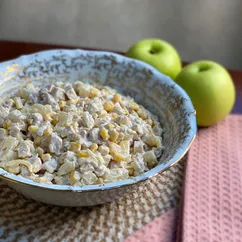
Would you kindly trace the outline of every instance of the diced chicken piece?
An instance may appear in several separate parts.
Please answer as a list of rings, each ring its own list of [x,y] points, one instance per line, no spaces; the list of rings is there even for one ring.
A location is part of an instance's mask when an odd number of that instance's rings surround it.
[[[65,88],[65,92],[66,96],[70,99],[74,99],[77,98],[76,92],[75,91],[72,86],[73,85],[68,84]]]
[[[152,168],[158,163],[157,158],[153,150],[150,150],[146,152],[145,153],[143,156],[144,160],[146,161],[148,166],[150,169]]]
[[[66,174],[74,170],[75,170],[75,164],[74,162],[66,161],[65,162],[65,163],[61,165],[61,166],[58,171],[58,175],[61,176]]]
[[[91,102],[91,103],[87,105],[87,111],[92,115],[96,113],[98,113],[103,110],[103,106],[102,103],[99,98],[94,98]]]
[[[1,150],[0,153],[0,161],[9,161],[14,160],[18,158],[18,155],[16,151],[10,150],[9,150],[2,152]]]
[[[18,90],[18,91],[17,95],[22,98],[26,100],[27,99],[29,98],[30,90],[26,89],[28,88],[20,87]]]
[[[52,180],[54,179],[55,175],[50,173],[46,171],[43,176],[43,178],[47,181],[51,183]]]
[[[4,108],[1,104],[0,107],[0,119],[5,119],[7,117],[9,113],[9,109],[5,107]]]
[[[125,125],[127,127],[131,128],[132,127],[132,123],[130,119],[126,116],[121,116],[118,122],[119,122],[120,125]]]
[[[59,119],[58,126],[66,126],[71,124],[72,122],[73,117],[71,113],[64,112],[60,112],[59,115]]]
[[[143,154],[138,153],[134,155],[133,154],[131,165],[134,170],[134,174],[135,176],[139,175],[143,173],[147,170],[147,166],[145,166],[144,159],[142,155]]]
[[[82,180],[86,185],[90,185],[95,183],[96,182],[98,178],[97,177],[93,172],[89,171],[87,173],[86,171],[83,175],[82,173]]]
[[[53,114],[53,111],[51,105],[50,105],[34,104],[31,108],[31,112],[34,113],[40,113],[43,117],[45,120],[49,118],[49,116]]]
[[[95,122],[95,126],[100,127],[100,126],[104,126],[110,123],[111,119],[111,117],[109,116],[104,116],[106,117],[101,117],[96,119]]]
[[[85,172],[90,172],[94,171],[94,167],[90,164],[86,162],[86,159],[81,158],[80,160],[79,158],[79,162],[78,160],[80,167],[80,169],[79,169],[82,174],[87,173]]]
[[[163,130],[160,126],[158,122],[155,122],[154,126],[153,127],[153,132],[154,132],[156,136],[160,136],[160,138],[163,132]]]
[[[0,128],[0,140],[2,140],[6,137],[7,133],[7,130],[2,128]]]
[[[63,89],[59,87],[54,86],[56,85],[52,85],[50,89],[51,96],[52,95],[55,99],[55,100],[59,101],[60,100],[64,100],[65,98],[65,93],[64,89]]]
[[[117,113],[117,114],[121,115],[126,113],[124,109],[123,109],[119,103],[116,103],[114,107],[113,112]]]
[[[98,144],[98,141],[100,141],[99,131],[100,132],[99,128],[94,128],[90,130],[88,134],[88,137],[90,140],[91,141]]]
[[[33,120],[32,121],[32,124],[37,124],[38,125],[42,123],[43,121],[43,116],[39,113],[33,113],[29,115],[29,119]]]
[[[100,165],[95,169],[94,173],[98,176],[100,177],[100,176],[104,175],[105,171],[107,168],[105,165],[102,164]]]
[[[48,160],[43,163],[42,168],[50,173],[53,173],[57,168],[58,164],[56,160],[52,158]]]
[[[113,157],[109,154],[105,156],[103,156],[104,162],[105,160],[105,165],[107,166],[111,160],[112,158]]]
[[[105,174],[104,177],[104,181],[107,182],[111,182],[127,179],[129,177],[129,173],[127,169],[123,168],[115,168],[110,170],[109,174]]]
[[[105,156],[109,154],[109,149],[106,145],[102,145],[98,148],[100,149],[98,149],[102,156]]]
[[[59,106],[57,102],[52,95],[47,92],[48,91],[43,89],[40,93],[40,94],[42,101],[43,104],[50,104],[53,108],[55,110],[59,110]]]
[[[27,102],[28,104],[32,104],[39,103],[40,102],[38,92],[32,92],[34,93],[29,93],[28,95]]]
[[[144,145],[143,141],[134,141],[134,153],[144,153]]]
[[[69,174],[62,176],[55,176],[54,180],[56,184],[60,185],[64,185],[68,184],[69,176]]]
[[[77,159],[74,152],[70,151],[66,151],[68,152],[63,153],[60,158],[60,160],[61,164],[67,162],[74,162],[76,167],[77,165]]]
[[[153,134],[147,134],[142,138],[145,143],[151,147],[161,147],[161,141],[159,137]]]
[[[16,150],[14,149],[18,146],[19,142],[15,137],[6,137],[3,141],[2,139],[2,143],[1,140],[0,139],[1,144],[0,142],[0,150]]]
[[[9,127],[9,135],[16,138],[16,139],[21,140],[22,138],[22,132],[21,134],[19,126],[15,123],[13,124]]]
[[[12,107],[14,103],[14,100],[11,98],[9,98],[5,100],[1,105],[5,108],[9,109],[9,111]]]
[[[8,119],[12,122],[18,122],[20,118],[19,118],[21,114],[21,112],[20,111],[15,109],[16,110],[11,111],[8,116]]]
[[[64,129],[60,134],[62,138],[65,137],[69,137],[73,134],[75,134],[75,132],[76,132],[74,128],[70,126],[69,126],[65,128]]]
[[[122,141],[120,142],[120,146],[121,150],[120,151],[124,156],[128,156],[130,153],[130,142],[127,140]]]
[[[135,131],[141,136],[144,134],[144,127],[142,125],[138,124],[133,124],[132,129]]]
[[[55,153],[57,155],[61,154],[62,144],[62,140],[57,134],[53,133],[49,136],[48,137],[49,144],[48,146],[49,150],[51,153]]]
[[[32,165],[32,170],[35,174],[36,173],[40,171],[42,167],[42,163],[40,158],[36,155],[34,155],[34,156],[28,159],[28,160]]]
[[[33,144],[33,142],[29,140],[24,140],[26,141],[21,141],[18,148],[18,156],[21,158],[31,157],[34,154],[35,150]]]
[[[94,120],[92,116],[87,112],[84,112],[83,115],[83,124],[90,129],[94,126]]]
[[[30,176],[30,173],[27,167],[22,165],[20,167],[20,174],[22,177],[26,177],[25,178]]]

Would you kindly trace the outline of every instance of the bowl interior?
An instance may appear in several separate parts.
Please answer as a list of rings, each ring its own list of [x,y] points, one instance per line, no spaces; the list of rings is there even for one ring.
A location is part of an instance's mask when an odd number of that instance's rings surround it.
[[[41,52],[33,55],[23,56],[13,61],[5,62],[0,65],[0,96],[5,97],[10,92],[14,92],[19,85],[26,85],[27,82],[32,82],[37,84],[46,83],[54,81],[71,81],[80,80],[84,82],[95,83],[102,85],[107,85],[117,89],[119,92],[132,97],[139,103],[145,106],[148,110],[157,115],[164,129],[164,143],[165,149],[157,167],[153,169],[145,174],[135,178],[133,182],[147,178],[160,171],[164,170],[181,158],[184,155],[196,134],[196,125],[195,112],[189,98],[185,92],[168,77],[162,74],[150,66],[142,62],[107,52],[98,52],[75,50],[57,50],[53,51]]]

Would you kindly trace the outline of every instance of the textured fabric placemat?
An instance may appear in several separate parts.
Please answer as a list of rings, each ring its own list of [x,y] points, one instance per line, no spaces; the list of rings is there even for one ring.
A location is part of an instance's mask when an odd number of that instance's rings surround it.
[[[238,242],[242,241],[242,115],[231,115],[224,121],[215,126],[205,129],[200,129],[197,137],[189,153],[186,167],[183,206],[180,228],[180,237],[179,241],[190,242]]]
[[[151,222],[146,225],[141,229],[136,232],[125,240],[125,242],[172,242],[176,240],[176,232],[177,224],[178,212],[178,208],[173,208],[164,214],[156,218]]]
[[[13,242],[26,241],[83,241],[87,242],[102,241],[122,241],[137,230],[161,215],[165,213],[177,205],[179,201],[183,178],[184,159],[172,167],[162,174],[151,179],[143,188],[116,201],[108,204],[96,206],[91,208],[66,208],[42,204],[25,198],[14,191],[0,181],[0,241],[9,241]]]

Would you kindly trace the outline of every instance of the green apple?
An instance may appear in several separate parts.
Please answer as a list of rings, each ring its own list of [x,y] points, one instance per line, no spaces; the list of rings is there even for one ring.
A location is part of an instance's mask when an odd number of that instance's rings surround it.
[[[200,126],[208,126],[212,125],[225,118],[225,117],[231,110],[234,104],[235,100],[235,88],[231,77],[227,71],[224,67],[214,62],[205,60],[192,63],[183,68],[183,69],[176,78],[175,81],[187,92],[191,99],[196,110],[197,116],[197,124]]]
[[[170,44],[165,41],[158,39],[145,39],[137,42],[137,43],[130,47],[126,54],[129,57],[143,61],[151,65],[157,69],[164,74],[170,76],[173,80],[181,70],[181,61],[179,55],[174,47]]]

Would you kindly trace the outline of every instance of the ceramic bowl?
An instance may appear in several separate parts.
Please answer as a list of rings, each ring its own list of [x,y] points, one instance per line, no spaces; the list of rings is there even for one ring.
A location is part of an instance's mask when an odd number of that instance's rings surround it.
[[[14,60],[6,62],[0,64],[0,96],[3,97],[12,92],[19,86],[31,82],[38,84],[42,82],[59,81],[73,81],[78,79],[90,83],[97,83],[103,85],[108,85],[116,89],[123,94],[133,97],[138,103],[142,104],[149,110],[157,115],[164,129],[164,142],[165,150],[157,166],[149,171],[132,179],[128,179],[102,185],[88,185],[81,187],[76,187],[64,185],[53,185],[38,183],[9,173],[0,168],[0,178],[12,188],[25,196],[45,203],[64,206],[90,206],[110,202],[133,190],[137,190],[137,186],[144,186],[146,181],[157,174],[161,173],[180,160],[188,150],[195,137],[197,129],[196,122],[195,111],[190,99],[184,90],[180,87],[170,78],[162,74],[149,65],[142,62],[109,52],[87,51],[79,50],[55,50],[40,52],[30,55],[22,56]]]

